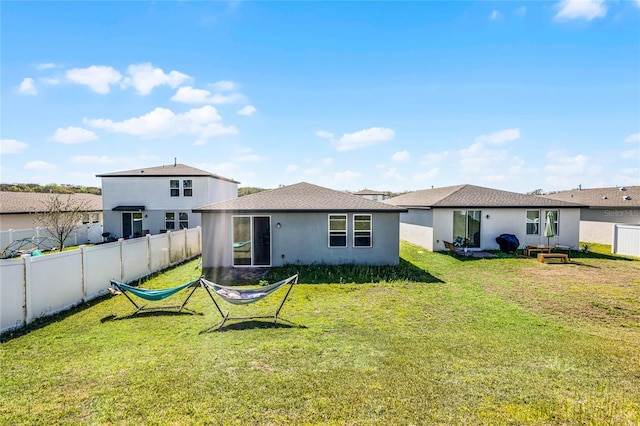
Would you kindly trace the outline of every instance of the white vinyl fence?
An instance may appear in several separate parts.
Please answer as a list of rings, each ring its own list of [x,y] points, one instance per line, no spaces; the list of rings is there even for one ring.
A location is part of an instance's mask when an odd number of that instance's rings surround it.
[[[38,318],[55,314],[107,293],[111,279],[127,283],[167,268],[201,254],[201,227],[160,234],[92,246],[82,246],[78,249],[59,253],[32,257],[26,254],[20,258],[0,260],[0,333],[25,326]]]
[[[640,224],[615,224],[613,230],[613,237],[612,252],[616,254],[635,256],[640,257]]]
[[[80,225],[65,241],[65,246],[73,246],[83,244],[96,244],[102,242],[103,223],[94,223],[92,224]],[[46,228],[38,227],[27,229],[0,231],[0,251],[4,250],[13,242],[22,239],[34,237],[51,237]]]

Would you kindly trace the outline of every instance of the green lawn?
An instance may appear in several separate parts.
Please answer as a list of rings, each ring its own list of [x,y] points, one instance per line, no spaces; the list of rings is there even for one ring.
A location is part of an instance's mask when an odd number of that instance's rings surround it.
[[[131,317],[132,305],[122,296],[110,296],[31,327],[30,331],[6,337],[1,345],[0,392],[1,424],[264,424],[379,425],[398,424],[553,424],[640,425],[640,261],[593,253],[574,254],[568,266],[509,256],[483,260],[457,259],[448,254],[431,253],[402,242],[400,268],[306,267],[273,270],[268,281],[273,281],[299,268],[301,285],[295,286],[281,314],[287,321],[274,329],[261,322],[229,323],[222,332],[203,332],[221,320],[204,290],[197,290],[185,314],[143,314]],[[201,273],[196,259],[144,283],[145,287],[170,287],[195,278]],[[278,303],[278,293],[264,302],[234,309],[236,315],[267,309]]]

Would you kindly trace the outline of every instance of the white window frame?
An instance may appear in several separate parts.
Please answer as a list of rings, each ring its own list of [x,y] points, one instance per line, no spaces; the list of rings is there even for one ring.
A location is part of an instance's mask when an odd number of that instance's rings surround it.
[[[173,197],[179,197],[180,195],[180,180],[176,179],[171,179],[170,182],[170,196]]]
[[[166,211],[165,214],[165,229],[171,231],[176,230],[176,213],[171,211]],[[173,219],[169,219],[168,215],[170,214],[173,215]],[[168,224],[172,224],[169,227]]]
[[[348,248],[348,214],[328,214],[327,227],[327,233],[328,239],[327,243],[329,248]],[[331,226],[332,218],[335,220],[339,218],[343,218],[345,230],[332,230]],[[344,234],[344,245],[332,245],[331,240],[332,236],[336,237]]]
[[[526,214],[525,212],[526,217],[526,221],[525,228],[526,235],[540,235],[541,215],[541,214],[540,210],[526,210]],[[532,212],[537,212],[538,216],[537,218],[537,222],[529,222],[529,213]],[[529,230],[529,226],[527,226],[531,223],[536,225],[536,232],[530,233]]]
[[[556,236],[560,235],[559,228],[559,217],[560,211],[558,210],[546,210],[544,216],[545,224],[546,226],[546,218],[549,211],[550,211],[555,213],[555,219],[553,224],[554,226],[554,231]]]
[[[354,212],[352,222],[353,220],[353,240],[352,238],[354,248],[371,248],[373,243],[372,236],[373,221],[372,220],[372,214],[355,214]],[[364,234],[364,233],[368,234],[369,241],[369,245],[358,245],[357,242],[358,241],[357,237],[361,237],[365,235],[356,235],[359,234]],[[369,230],[364,230],[358,229],[357,222],[369,222]],[[368,221],[357,220],[358,217],[368,217]]]
[[[183,196],[186,197],[192,197],[193,195],[193,180],[189,179],[184,179],[183,182]]]
[[[189,225],[189,217],[188,212],[182,211],[178,213],[178,229],[188,229]]]

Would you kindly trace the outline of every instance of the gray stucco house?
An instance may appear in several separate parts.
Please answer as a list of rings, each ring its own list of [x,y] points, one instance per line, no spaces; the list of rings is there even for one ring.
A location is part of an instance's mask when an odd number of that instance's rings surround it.
[[[514,234],[518,239],[522,248],[527,245],[552,244],[577,247],[579,243],[580,204],[471,185],[459,185],[453,186],[415,191],[385,200],[384,203],[402,207],[409,211],[401,214],[401,227],[400,238],[431,251],[445,250],[444,241],[455,242],[458,238],[467,239],[471,250],[489,249],[496,250],[500,248],[495,239],[502,234]],[[547,212],[551,212],[556,235],[548,241],[544,234]]]
[[[544,198],[573,202],[585,205],[580,212],[580,241],[605,244],[614,246],[614,225],[640,225],[640,186],[628,186],[626,187],[614,187],[587,189],[578,189],[545,195]],[[636,241],[634,253],[640,253],[640,242]]]
[[[399,261],[399,217],[406,209],[370,200],[354,195],[303,182],[197,208],[192,211],[202,216],[202,268],[225,267],[258,267],[281,266],[287,264],[348,264],[397,265]]]

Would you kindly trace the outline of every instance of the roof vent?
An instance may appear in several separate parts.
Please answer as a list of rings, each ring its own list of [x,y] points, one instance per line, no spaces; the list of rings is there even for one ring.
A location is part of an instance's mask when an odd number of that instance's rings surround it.
[[[627,189],[627,188],[623,186],[618,189],[621,191],[626,191]]]
[[[139,171],[142,173],[144,173],[144,170]]]
[[[606,195],[602,197],[602,199],[607,200],[608,199],[608,195],[607,197]]]
[[[631,200],[631,197],[627,195],[625,195],[624,197],[623,195],[623,200],[627,201]]]

